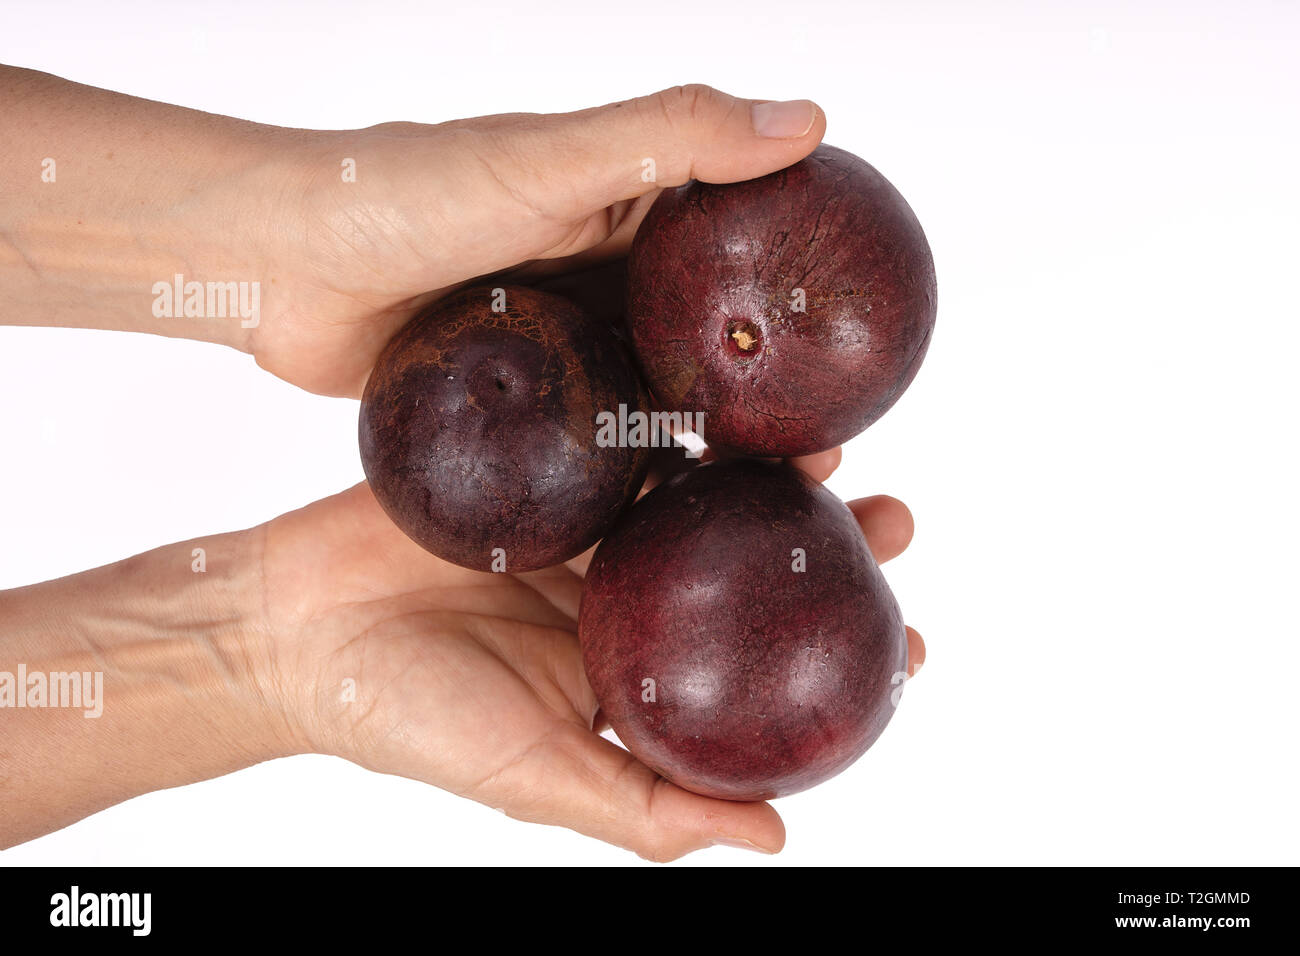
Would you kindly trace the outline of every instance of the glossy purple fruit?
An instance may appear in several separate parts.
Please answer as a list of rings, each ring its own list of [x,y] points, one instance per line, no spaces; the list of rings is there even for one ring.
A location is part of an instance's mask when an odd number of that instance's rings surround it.
[[[793,793],[825,780],[851,765],[876,739],[890,719],[907,665],[907,642],[900,611],[850,510],[832,493],[789,465],[739,459],[701,466],[660,485],[636,503],[599,546],[585,580],[578,625],[586,671],[604,713],[627,748],[653,770],[695,793],[735,800],[762,800]]]
[[[812,453],[844,443],[882,416],[909,386],[926,353],[935,321],[937,295],[933,259],[919,222],[899,192],[869,164],[848,152],[825,145],[792,167],[750,182],[720,185],[695,182],[661,193],[637,232],[629,259],[629,328],[651,391],[666,408],[706,413],[705,437],[712,444],[753,455],[782,457]]]
[[[648,448],[602,447],[597,440],[597,413],[646,409],[646,395],[629,356],[606,324],[595,321],[563,297],[521,287],[475,287],[438,302],[407,324],[383,351],[369,379],[361,404],[359,439],[365,473],[381,506],[407,535],[439,557],[476,570],[527,571],[563,562],[594,545],[640,489],[648,463]]]

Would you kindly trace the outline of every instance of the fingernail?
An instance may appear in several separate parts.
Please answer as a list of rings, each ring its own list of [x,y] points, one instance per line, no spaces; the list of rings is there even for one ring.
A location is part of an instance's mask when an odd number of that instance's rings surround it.
[[[810,100],[795,100],[791,101],[758,103],[754,104],[751,111],[753,128],[758,135],[767,138],[795,138],[806,134],[812,127],[816,118],[816,107]]]
[[[773,851],[765,849],[747,840],[730,838],[714,838],[711,844],[715,846],[724,846],[748,850],[765,854],[772,855]]]

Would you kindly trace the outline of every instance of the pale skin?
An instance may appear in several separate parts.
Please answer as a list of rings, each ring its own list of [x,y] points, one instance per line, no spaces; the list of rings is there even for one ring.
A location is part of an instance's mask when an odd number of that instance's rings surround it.
[[[418,779],[533,822],[564,826],[663,862],[718,843],[776,853],[786,836],[773,806],[712,800],[677,788],[600,735],[601,717],[583,672],[576,634],[580,582],[590,554],[548,570],[519,575],[470,572],[426,554],[392,525],[363,484],[252,529],[164,547],[110,566],[0,594],[0,671],[103,670],[106,701],[99,719],[60,709],[0,710],[0,848],[26,841],[136,795],[209,778],[273,758],[306,752],[336,755],[377,771]],[[461,283],[492,273],[527,282],[619,259],[657,190],[697,178],[721,183],[749,179],[789,165],[811,152],[826,130],[822,112],[813,103],[765,104],[694,86],[570,114],[494,116],[435,125],[389,124],[353,131],[306,131],[263,126],[106,92],[30,71],[0,67],[0,167],[11,171],[0,207],[0,321],[11,324],[117,329],[200,339],[241,349],[275,375],[320,394],[358,397],[382,345],[420,306]],[[258,280],[263,291],[260,322],[247,329],[236,319],[155,317],[151,288],[178,273],[197,280]],[[876,559],[889,561],[911,541],[913,519],[901,501],[879,495],[850,502]],[[823,481],[841,460],[835,449],[795,463]],[[909,627],[909,671],[924,661],[924,644]],[[46,157],[58,164],[54,183],[40,178]],[[193,571],[194,549],[204,549],[206,571]],[[643,180],[646,157],[654,158],[654,182]],[[355,162],[355,183],[340,175],[348,159]]]

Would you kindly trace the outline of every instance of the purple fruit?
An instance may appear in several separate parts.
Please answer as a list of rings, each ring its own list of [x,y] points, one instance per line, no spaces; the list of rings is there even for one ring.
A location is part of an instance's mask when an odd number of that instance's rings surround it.
[[[647,397],[630,359],[607,325],[595,321],[564,298],[523,287],[478,287],[462,291],[429,307],[402,329],[381,354],[367,384],[361,405],[359,439],[365,473],[381,506],[407,535],[440,558],[477,570],[525,571],[553,565],[578,555],[596,543],[640,489],[648,464],[648,448],[601,447],[597,440],[597,413],[646,409]]]
[[[852,513],[834,494],[789,465],[736,458],[700,466],[657,487],[635,504],[598,548],[583,585],[579,629],[585,668],[602,710],[627,748],[651,769],[693,792],[733,800],[762,800],[797,792],[834,776],[855,761],[878,737],[894,712],[894,695],[907,668],[907,642],[900,611]]]
[[[937,294],[932,254],[916,217],[899,192],[865,160],[825,144],[793,167],[749,182],[719,185],[696,182],[660,194],[636,234],[629,261],[629,324],[637,356],[657,399],[667,408],[706,413],[705,436],[711,444],[752,455],[783,457],[813,453],[844,443],[882,416],[909,386],[926,353],[935,321]]]

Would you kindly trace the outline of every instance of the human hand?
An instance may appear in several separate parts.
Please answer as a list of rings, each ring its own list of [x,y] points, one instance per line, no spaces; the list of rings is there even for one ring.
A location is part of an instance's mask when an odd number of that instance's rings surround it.
[[[771,805],[728,802],[696,795],[675,786],[599,735],[598,706],[585,677],[576,632],[581,582],[590,554],[560,566],[527,574],[486,574],[457,567],[428,554],[404,536],[381,510],[366,484],[277,519],[260,529],[263,614],[249,631],[248,659],[257,661],[264,695],[275,696],[297,737],[290,749],[335,754],[376,771],[417,779],[499,809],[518,819],[567,827],[663,862],[717,843],[775,852],[784,844],[784,825]],[[850,503],[878,560],[887,561],[904,550],[912,535],[912,516],[898,500],[879,496]],[[826,453],[800,462],[813,476],[825,479],[839,458]],[[908,629],[911,670],[925,659],[921,637]]]
[[[262,257],[275,265],[275,281],[265,299],[264,318],[251,334],[250,347],[261,366],[316,393],[358,397],[383,344],[422,306],[472,278],[513,271],[508,281],[571,270],[624,255],[637,225],[661,188],[680,185],[693,178],[725,183],[761,176],[796,162],[815,149],[826,127],[821,111],[808,101],[761,105],[700,86],[688,86],[609,106],[558,115],[511,114],[456,121],[434,126],[395,122],[358,131],[313,134],[294,143],[294,163],[301,171],[301,201],[280,204],[273,248]],[[343,181],[342,164],[353,161],[356,181]]]
[[[20,170],[38,153],[62,164],[14,180],[11,199],[0,208],[0,229],[15,253],[0,259],[0,322],[139,331],[218,342],[252,353],[263,367],[310,391],[358,398],[381,347],[419,308],[458,285],[490,274],[515,283],[580,269],[621,257],[657,191],[697,178],[716,182],[739,181],[772,172],[808,156],[825,132],[824,116],[812,102],[758,103],[699,86],[676,87],[651,96],[563,115],[506,114],[430,125],[391,123],[354,131],[311,131],[254,124],[87,87],[34,71],[0,66],[0,162]]]

